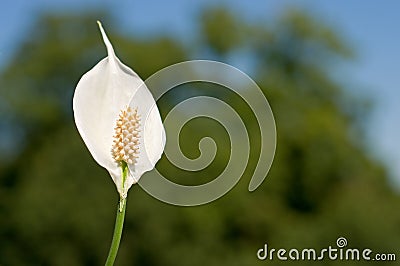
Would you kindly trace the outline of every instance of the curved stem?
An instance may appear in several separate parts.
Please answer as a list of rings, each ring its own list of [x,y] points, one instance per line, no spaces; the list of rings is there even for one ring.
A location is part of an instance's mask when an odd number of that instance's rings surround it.
[[[114,265],[114,263],[118,250],[122,233],[125,214],[126,208],[126,201],[125,197],[123,200],[121,197],[119,204],[117,212],[115,226],[111,245],[109,253],[105,264],[106,266],[110,266]]]
[[[108,256],[106,261],[105,266],[113,266],[118,250],[122,234],[124,220],[125,216],[126,208],[126,198],[121,196],[119,202],[116,218],[114,231],[111,245]],[[128,168],[126,163],[122,161],[121,166],[122,170],[123,184],[125,184],[125,182],[128,172]]]

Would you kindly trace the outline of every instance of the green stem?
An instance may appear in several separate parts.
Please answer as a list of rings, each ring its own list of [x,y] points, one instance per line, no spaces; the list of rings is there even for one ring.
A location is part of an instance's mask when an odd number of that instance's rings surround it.
[[[105,266],[113,266],[118,250],[122,234],[124,220],[126,209],[126,198],[120,197],[117,212],[114,231],[111,245],[108,256],[106,261]],[[122,170],[123,183],[124,185],[128,172],[128,168],[126,163],[122,162],[121,166]]]
[[[114,263],[118,250],[122,233],[125,214],[126,208],[126,199],[121,198],[120,201],[117,212],[115,225],[114,232],[110,249],[107,260],[105,264],[106,266],[110,266],[114,265]]]

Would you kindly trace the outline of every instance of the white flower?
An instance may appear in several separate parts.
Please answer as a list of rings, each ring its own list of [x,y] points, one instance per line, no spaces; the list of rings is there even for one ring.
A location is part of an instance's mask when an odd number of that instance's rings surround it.
[[[116,56],[112,46],[100,22],[98,22],[101,33],[109,55],[102,60],[82,77],[77,85],[73,99],[73,107],[75,123],[82,138],[96,162],[108,170],[122,198],[126,198],[128,189],[137,182],[144,172],[152,170],[162,154],[165,146],[165,133],[157,106],[154,99],[142,80],[135,72],[121,62]],[[122,174],[123,166],[127,166],[128,172],[125,181]]]

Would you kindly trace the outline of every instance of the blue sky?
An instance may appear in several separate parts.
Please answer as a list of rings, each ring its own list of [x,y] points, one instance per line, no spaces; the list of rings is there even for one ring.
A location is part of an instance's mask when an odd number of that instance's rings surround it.
[[[36,15],[42,12],[55,10],[64,11],[82,12],[95,8],[107,8],[117,20],[117,25],[121,25],[121,29],[143,34],[155,34],[159,32],[166,32],[182,37],[190,34],[194,24],[196,14],[205,6],[219,4],[224,4],[249,19],[264,19],[268,17],[273,17],[287,6],[296,6],[308,11],[332,25],[355,47],[358,55],[357,59],[346,66],[342,71],[349,80],[358,85],[357,93],[365,94],[375,100],[376,106],[369,128],[369,137],[371,149],[375,155],[389,165],[394,179],[400,185],[400,142],[397,138],[400,134],[400,111],[399,70],[400,54],[397,49],[400,45],[400,19],[399,15],[400,1],[392,0],[381,1],[375,0],[368,1],[342,0],[338,1],[286,0],[174,0],[167,1],[159,0],[124,0],[120,1],[110,0],[101,1],[89,0],[85,1],[73,0],[14,0],[12,1],[3,1],[0,13],[1,32],[0,39],[0,67],[5,65],[9,59],[13,49],[24,36],[24,32],[28,30]]]

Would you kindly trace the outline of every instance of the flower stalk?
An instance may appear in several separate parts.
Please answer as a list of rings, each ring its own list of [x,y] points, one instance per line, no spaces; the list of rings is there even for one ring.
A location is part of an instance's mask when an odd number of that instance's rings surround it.
[[[108,256],[106,261],[105,266],[110,266],[114,265],[114,263],[119,247],[122,234],[125,215],[126,209],[126,196],[125,198],[120,196],[117,212],[114,230],[112,241]],[[123,180],[124,182],[126,178],[128,173],[128,168],[127,164],[123,161],[121,163],[122,172]]]

